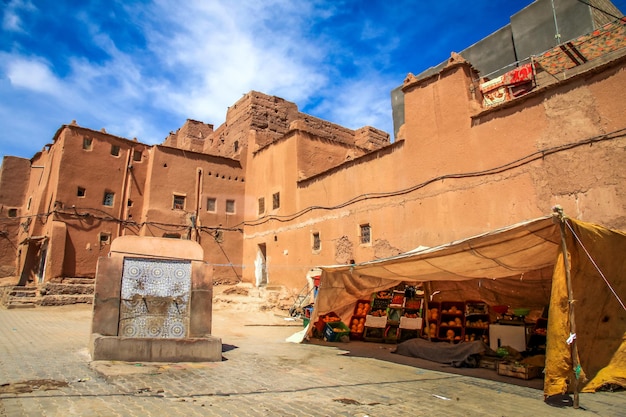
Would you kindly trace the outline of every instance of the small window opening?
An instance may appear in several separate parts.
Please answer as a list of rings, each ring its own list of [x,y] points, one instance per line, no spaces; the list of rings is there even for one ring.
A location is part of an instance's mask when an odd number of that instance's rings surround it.
[[[17,217],[17,209],[15,208],[10,208],[8,211],[8,217]]]
[[[165,238],[180,239],[181,237],[182,236],[178,233],[164,233],[163,236]]]
[[[133,201],[130,199],[128,199],[127,202],[127,207],[132,207],[133,205]]]
[[[260,215],[264,213],[265,211],[265,202],[264,197],[262,197],[258,199],[258,214]]]
[[[120,150],[120,146],[116,145],[112,145],[111,148],[111,152],[110,150],[111,155],[115,156],[119,156]]]
[[[142,152],[140,151],[135,150],[133,153],[133,161],[138,162],[140,162],[142,159]]]
[[[92,150],[92,139],[90,138],[83,138],[83,149],[88,151]]]
[[[236,141],[234,143],[234,152],[237,152],[239,148],[239,143],[240,142]]]
[[[104,232],[100,232],[99,237],[99,242],[101,245],[105,245],[110,244],[111,238],[111,234],[109,233]]]
[[[75,194],[79,197],[85,197],[86,193],[86,189],[82,187],[78,187],[77,190],[77,194]]]
[[[363,224],[361,225],[360,226],[360,243],[363,244],[371,243],[371,228],[369,224]]]
[[[114,204],[114,193],[112,192],[106,192],[104,193],[103,204],[105,206],[113,206]]]
[[[207,211],[210,212],[216,212],[216,198],[210,197],[208,198],[207,199]]]
[[[280,206],[280,193],[278,192],[273,194],[273,199],[272,203],[273,209],[278,209]]]
[[[319,251],[321,248],[321,244],[320,233],[318,232],[314,232],[312,235],[313,242],[312,247],[313,250],[315,251]]]
[[[178,210],[184,210],[185,206],[185,196],[179,195],[174,195],[173,200],[173,209]]]
[[[226,200],[226,213],[231,214],[235,213],[235,200]]]

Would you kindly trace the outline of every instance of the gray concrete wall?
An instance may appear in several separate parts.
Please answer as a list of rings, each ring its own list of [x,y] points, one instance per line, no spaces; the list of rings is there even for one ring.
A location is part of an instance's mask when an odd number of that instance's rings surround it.
[[[539,54],[559,44],[575,38],[594,30],[594,20],[592,9],[587,5],[577,0],[554,0],[554,8],[557,18],[558,31],[560,35],[560,41],[555,37],[557,33],[552,6],[552,0],[537,0],[511,17],[511,23],[458,53],[469,62],[479,71],[480,76],[496,77],[512,69],[516,61],[522,61],[531,56]],[[404,109],[400,110],[401,104],[404,100],[399,86],[391,93],[394,130],[394,138],[404,122]],[[418,79],[425,78],[441,71],[447,63],[443,62],[416,75]],[[614,13],[616,9],[611,3],[612,9],[606,4],[601,5]]]

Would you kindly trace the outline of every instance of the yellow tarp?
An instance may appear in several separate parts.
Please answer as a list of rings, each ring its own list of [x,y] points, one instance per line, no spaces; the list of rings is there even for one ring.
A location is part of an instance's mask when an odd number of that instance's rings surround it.
[[[546,396],[565,392],[572,374],[570,348],[566,341],[570,337],[568,311],[567,286],[561,253],[561,235],[559,221],[552,216],[547,216],[434,248],[413,251],[390,258],[360,264],[323,267],[320,287],[311,320],[314,324],[319,316],[332,311],[341,317],[342,321],[349,322],[357,299],[370,299],[372,293],[394,287],[403,282],[430,282],[433,288],[446,293],[448,300],[469,299],[481,299],[492,305],[507,304],[528,307],[540,307],[550,303],[546,359],[546,378],[544,388]],[[626,313],[617,300],[616,294],[624,301],[626,293],[626,234],[574,220],[568,220],[566,232],[575,302],[576,339],[583,376],[603,378],[613,384],[623,385],[626,375],[624,346],[619,350],[626,329]],[[608,370],[600,372],[613,358],[613,362]],[[594,262],[606,277],[606,282],[598,272]],[[599,387],[595,380],[586,387]],[[586,254],[583,245],[593,260]]]
[[[573,293],[574,322],[576,329],[576,341],[581,369],[579,380],[585,391],[594,391],[606,384],[626,386],[626,356],[622,340],[626,333],[626,313],[617,298],[626,299],[626,264],[624,255],[626,251],[626,234],[579,221],[569,220],[566,229],[566,244],[569,254],[571,278]],[[553,276],[548,329],[544,391],[547,396],[566,393],[568,389],[568,381],[573,380],[571,347],[567,342],[571,335],[570,330],[568,293],[563,256],[559,253]],[[589,384],[586,378],[593,378]],[[611,366],[605,369],[612,360]]]

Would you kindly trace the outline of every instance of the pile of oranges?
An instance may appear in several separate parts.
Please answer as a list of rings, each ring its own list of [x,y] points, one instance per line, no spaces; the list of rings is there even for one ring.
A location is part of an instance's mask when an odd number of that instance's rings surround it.
[[[367,315],[370,310],[371,307],[369,303],[365,302],[358,302],[356,308],[354,315],[359,316],[363,316]]]
[[[364,330],[365,318],[358,318],[354,317],[351,322],[350,328],[350,332],[355,333],[362,333]]]

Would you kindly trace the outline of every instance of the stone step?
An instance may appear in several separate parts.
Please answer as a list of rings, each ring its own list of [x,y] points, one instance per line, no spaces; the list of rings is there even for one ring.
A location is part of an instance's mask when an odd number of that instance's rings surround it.
[[[42,306],[56,306],[78,304],[93,304],[93,295],[89,294],[65,294],[61,295],[46,295],[42,296],[39,305]]]
[[[33,308],[37,306],[38,302],[38,298],[28,297],[27,298],[21,297],[10,297],[6,304],[6,308],[9,309]]]
[[[8,309],[18,309],[33,308],[37,307],[37,304],[35,303],[19,303],[9,302],[6,307]]]
[[[93,294],[95,286],[91,283],[92,284],[77,284],[55,283],[49,283],[44,284],[40,291],[41,294],[46,296],[51,295],[70,295],[89,294]]]
[[[66,277],[61,280],[62,285],[63,284],[86,284],[95,285],[95,278],[70,278]]]
[[[9,297],[36,297],[37,295],[37,290],[38,289],[34,288],[16,287],[8,292]]]

